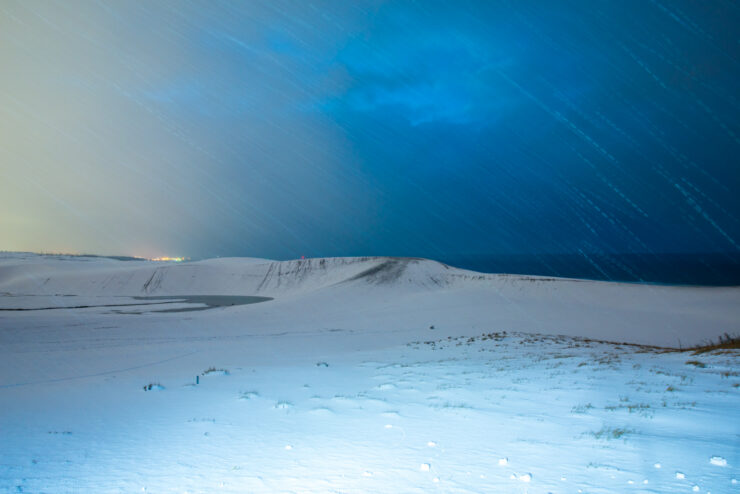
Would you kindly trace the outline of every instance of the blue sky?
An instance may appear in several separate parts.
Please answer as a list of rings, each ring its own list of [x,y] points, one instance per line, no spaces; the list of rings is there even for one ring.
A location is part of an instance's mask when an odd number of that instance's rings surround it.
[[[739,150],[740,11],[733,2],[572,1],[417,2],[4,2],[0,9],[0,63],[13,69],[0,76],[0,154],[4,175],[0,188],[1,249],[204,257],[238,255],[278,258],[344,255],[402,255],[444,258],[461,254],[550,253],[737,252],[740,243]]]

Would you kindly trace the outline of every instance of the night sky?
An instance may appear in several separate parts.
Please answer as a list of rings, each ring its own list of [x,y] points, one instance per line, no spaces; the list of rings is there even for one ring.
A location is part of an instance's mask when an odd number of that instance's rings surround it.
[[[281,259],[307,256],[396,255],[438,258],[473,254],[739,252],[740,239],[740,4],[733,0],[398,1],[100,2],[4,0],[0,5],[0,249],[156,256],[249,256]]]

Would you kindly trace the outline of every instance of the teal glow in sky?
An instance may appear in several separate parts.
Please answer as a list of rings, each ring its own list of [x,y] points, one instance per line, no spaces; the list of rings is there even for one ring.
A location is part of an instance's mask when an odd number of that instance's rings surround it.
[[[740,90],[740,10],[734,1],[536,1],[185,2],[23,1],[0,3],[0,249],[161,256],[207,257],[237,255],[276,258],[307,256],[400,255],[442,258],[463,254],[520,253],[581,253],[737,252],[740,241]]]

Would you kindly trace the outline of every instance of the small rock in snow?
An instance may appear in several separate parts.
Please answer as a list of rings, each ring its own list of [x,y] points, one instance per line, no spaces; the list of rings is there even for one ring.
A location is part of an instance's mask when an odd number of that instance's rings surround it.
[[[725,458],[717,456],[713,456],[710,458],[710,462],[712,465],[725,467],[726,465],[727,467],[727,462]]]

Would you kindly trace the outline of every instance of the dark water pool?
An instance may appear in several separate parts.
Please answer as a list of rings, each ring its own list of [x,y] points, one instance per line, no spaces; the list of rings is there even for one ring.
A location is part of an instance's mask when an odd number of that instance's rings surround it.
[[[185,296],[153,296],[131,297],[136,300],[159,301],[165,301],[160,303],[177,303],[200,304],[206,306],[163,309],[150,312],[182,312],[206,310],[218,307],[234,306],[252,304],[272,300],[272,297],[227,295],[187,295]]]
[[[229,295],[168,295],[164,296],[126,296],[127,301],[120,303],[111,303],[99,304],[89,303],[89,298],[85,298],[85,303],[75,303],[76,296],[65,296],[63,305],[40,307],[2,307],[0,311],[28,311],[74,309],[99,308],[108,308],[131,307],[130,311],[123,311],[117,310],[118,313],[131,314],[141,314],[145,312],[184,312],[205,310],[222,307],[252,304],[272,300],[270,297]],[[149,306],[160,306],[170,304],[193,304],[193,307],[182,307],[150,309]],[[131,302],[127,300],[134,300],[139,302]]]

